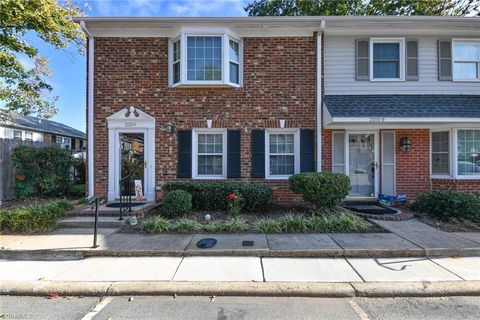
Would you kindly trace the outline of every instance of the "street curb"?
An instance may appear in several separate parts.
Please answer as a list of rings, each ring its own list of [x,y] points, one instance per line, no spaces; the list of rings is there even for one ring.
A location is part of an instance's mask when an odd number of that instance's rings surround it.
[[[46,296],[52,293],[68,296],[124,296],[128,295],[193,296],[259,296],[282,297],[334,297],[338,298],[353,297],[430,297],[453,296],[480,296],[480,281],[411,282],[376,282],[362,283],[356,282],[348,283],[306,283],[284,282],[140,282],[136,281],[126,282],[75,282],[53,281],[27,281],[23,282],[3,281],[0,285],[0,295],[13,295]]]
[[[232,256],[273,257],[318,257],[371,258],[408,257],[430,257],[443,256],[447,257],[454,256],[466,257],[471,256],[480,256],[480,249],[438,249],[434,250],[414,249],[409,250],[401,249],[394,249],[390,250],[386,249],[358,249],[334,250],[330,249],[322,250],[272,250],[256,249],[234,250],[166,250],[111,250],[95,249],[75,250],[53,249],[29,250],[0,250],[0,259],[17,260],[62,260],[81,259],[89,257],[176,257],[199,256]]]

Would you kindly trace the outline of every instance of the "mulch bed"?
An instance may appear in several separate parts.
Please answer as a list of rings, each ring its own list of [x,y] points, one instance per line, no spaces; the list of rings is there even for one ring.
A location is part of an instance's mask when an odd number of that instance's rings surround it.
[[[416,213],[414,217],[425,223],[440,230],[447,232],[480,232],[480,223],[477,223],[469,221],[453,219],[447,222],[445,221],[441,221],[435,218],[426,215],[421,213]]]

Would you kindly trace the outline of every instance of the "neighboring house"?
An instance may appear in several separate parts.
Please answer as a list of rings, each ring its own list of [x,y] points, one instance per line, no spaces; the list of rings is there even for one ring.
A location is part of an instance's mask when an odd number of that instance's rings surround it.
[[[89,194],[107,194],[110,201],[119,197],[119,180],[128,172],[142,182],[145,198],[155,200],[163,182],[192,180],[211,181],[223,180],[256,182],[273,186],[276,201],[287,203],[298,199],[288,189],[288,177],[294,173],[314,171],[341,172],[349,175],[352,185],[350,198],[375,198],[380,193],[393,194],[406,193],[411,199],[419,193],[443,185],[462,190],[480,190],[480,45],[480,20],[476,18],[431,17],[248,17],[241,18],[76,18],[88,36],[88,150]]]
[[[86,137],[85,133],[61,123],[49,120],[41,119],[29,116],[23,116],[17,115],[10,121],[1,125],[0,126],[0,138],[51,142],[59,144],[63,148],[67,148],[71,150],[78,151],[86,150]]]

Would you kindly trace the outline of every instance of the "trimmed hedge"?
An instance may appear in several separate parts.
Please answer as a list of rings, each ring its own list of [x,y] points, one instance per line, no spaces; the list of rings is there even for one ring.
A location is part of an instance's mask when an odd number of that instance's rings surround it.
[[[72,206],[65,200],[59,200],[48,204],[36,205],[31,205],[27,207],[22,207],[10,210],[0,211],[0,230],[7,230],[11,232],[40,232],[49,231],[55,229],[58,219],[64,216],[67,211],[71,210]]]
[[[186,214],[190,212],[192,208],[192,198],[191,194],[185,191],[181,190],[174,190],[166,193],[163,200],[162,212],[166,217],[174,218]]]
[[[350,189],[350,181],[348,176],[338,173],[302,173],[291,176],[289,179],[290,188],[294,193],[301,194],[304,200],[316,208],[332,208],[339,204],[341,200],[345,198],[348,194]]]
[[[173,182],[164,184],[163,189],[167,193],[176,190],[182,190],[192,194],[192,204],[194,209],[198,210],[223,211],[227,209],[228,195],[233,192],[240,193],[243,199],[243,211],[256,212],[268,210],[271,206],[273,192],[271,188],[267,186],[249,183],[219,182]]]
[[[467,193],[443,189],[439,190],[420,194],[410,206],[411,209],[418,212],[422,212],[439,219],[447,221],[453,219],[464,219],[476,222],[480,222],[480,196],[472,193]]]

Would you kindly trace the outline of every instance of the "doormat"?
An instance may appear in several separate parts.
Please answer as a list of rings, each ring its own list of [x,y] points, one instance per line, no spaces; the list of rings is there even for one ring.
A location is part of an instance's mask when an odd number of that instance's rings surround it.
[[[120,202],[114,202],[106,205],[106,207],[113,208],[120,208]],[[132,202],[131,205],[131,207],[141,206],[147,203],[145,202]],[[122,207],[128,207],[128,203],[122,203]]]

